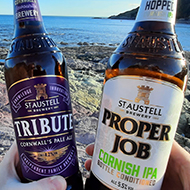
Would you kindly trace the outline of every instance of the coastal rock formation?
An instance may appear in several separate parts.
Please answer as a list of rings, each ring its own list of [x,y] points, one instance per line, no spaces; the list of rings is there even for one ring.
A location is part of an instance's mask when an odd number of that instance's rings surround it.
[[[84,163],[89,157],[85,152],[85,147],[89,144],[94,142],[97,127],[101,96],[102,92],[102,88],[104,77],[104,73],[106,66],[106,64],[115,47],[95,46],[90,45],[86,46],[82,45],[78,47],[62,47],[61,49],[66,58],[68,66],[69,79],[72,102],[73,111],[74,119],[74,124],[76,128],[76,137],[78,152],[80,168],[85,178],[88,174],[84,167]],[[3,65],[0,68],[0,127],[0,161],[2,160],[6,152],[14,140],[14,129],[13,129],[11,116],[3,73]],[[176,137],[175,137],[179,144],[183,147],[190,153],[190,120],[187,118],[190,118],[190,81],[188,81],[188,85],[181,115],[177,131]],[[4,47],[0,52],[0,59],[2,59],[4,59],[7,51]],[[190,52],[185,52],[186,58],[190,61]],[[0,60],[0,64],[4,61]]]
[[[133,9],[129,11],[127,11],[123,13],[121,13],[117,15],[113,15],[111,16],[107,18],[109,19],[124,19],[131,20],[135,20],[137,14],[139,9],[139,7],[135,8],[137,9]]]

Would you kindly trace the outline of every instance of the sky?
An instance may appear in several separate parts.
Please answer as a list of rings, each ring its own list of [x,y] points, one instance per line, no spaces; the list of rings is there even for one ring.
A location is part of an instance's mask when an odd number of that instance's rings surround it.
[[[38,0],[40,7],[42,16],[48,15],[55,16],[87,16],[104,17],[108,17],[112,15],[116,15],[123,12],[136,8],[140,5],[141,0]],[[2,15],[6,14],[7,15],[12,15],[13,13],[13,0],[0,0],[0,14]]]

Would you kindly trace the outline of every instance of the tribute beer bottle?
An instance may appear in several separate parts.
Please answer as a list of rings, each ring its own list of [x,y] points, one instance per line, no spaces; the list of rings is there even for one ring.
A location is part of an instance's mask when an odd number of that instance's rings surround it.
[[[77,190],[83,189],[83,184],[81,174],[79,170],[74,130],[72,119],[73,120],[66,61],[61,52],[53,41],[48,35],[44,27],[39,7],[38,0],[32,0],[27,1],[19,0],[14,0],[14,6],[15,28],[13,40],[5,63],[5,76],[15,132],[20,158],[22,173],[25,181],[34,181],[46,177],[56,175],[61,175],[67,179],[68,189]]]
[[[183,52],[176,35],[174,28],[177,4],[177,0],[142,0],[135,24],[132,30],[112,55],[109,60],[105,74],[105,79],[97,133],[90,177],[86,183],[86,190],[106,190],[110,189],[145,190],[160,190],[171,149],[181,110],[183,101],[184,91],[186,87],[188,70],[186,62],[183,56]]]

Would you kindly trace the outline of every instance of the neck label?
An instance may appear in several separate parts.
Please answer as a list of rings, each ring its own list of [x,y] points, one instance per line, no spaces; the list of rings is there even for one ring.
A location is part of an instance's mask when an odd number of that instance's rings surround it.
[[[42,19],[39,7],[37,0],[16,0],[14,5],[15,7],[14,13],[15,17],[15,19],[17,22],[22,21],[42,21]]]
[[[168,22],[174,24],[175,24],[176,15],[177,5],[177,0],[142,0],[142,1],[136,20],[137,22],[144,21],[155,21]]]

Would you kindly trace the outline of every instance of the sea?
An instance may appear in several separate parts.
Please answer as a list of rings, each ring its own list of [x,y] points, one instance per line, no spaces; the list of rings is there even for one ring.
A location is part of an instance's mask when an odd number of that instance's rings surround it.
[[[43,20],[47,31],[53,40],[57,43],[59,47],[66,46],[76,46],[80,42],[84,42],[108,46],[115,46],[120,43],[127,35],[131,30],[134,24],[135,20],[123,20],[103,19],[88,17],[77,17],[55,16],[44,16]],[[13,36],[14,28],[14,22],[13,15],[0,15],[0,47],[4,47],[8,48],[11,42]],[[178,39],[183,47],[184,51],[190,51],[190,24],[177,23],[175,27],[176,32],[178,36]]]

